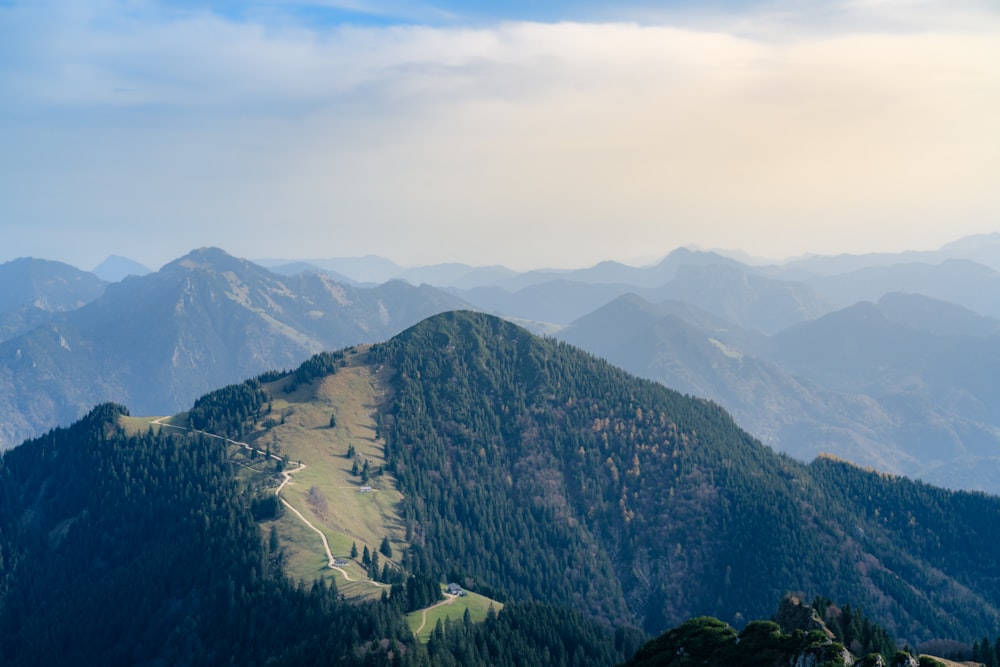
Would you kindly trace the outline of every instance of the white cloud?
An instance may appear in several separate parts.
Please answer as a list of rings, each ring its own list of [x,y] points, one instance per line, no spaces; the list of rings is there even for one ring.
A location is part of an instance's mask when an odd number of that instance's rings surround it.
[[[712,29],[630,24],[501,24],[486,28],[400,26],[372,28],[238,22],[207,13],[163,15],[154,5],[109,3],[66,12],[17,5],[0,11],[0,112],[10,118],[0,137],[16,150],[0,158],[0,214],[41,224],[71,217],[117,238],[137,222],[165,253],[214,242],[249,256],[317,254],[316,245],[329,244],[331,254],[378,252],[403,260],[571,264],[638,255],[687,243],[736,246],[767,254],[927,245],[995,226],[1000,203],[993,178],[1000,166],[1000,26],[994,14],[968,3],[955,12],[927,2],[869,2],[836,5],[837,25],[802,31],[800,20],[774,6],[766,13],[733,17]],[[881,29],[861,30],[868,15]]]

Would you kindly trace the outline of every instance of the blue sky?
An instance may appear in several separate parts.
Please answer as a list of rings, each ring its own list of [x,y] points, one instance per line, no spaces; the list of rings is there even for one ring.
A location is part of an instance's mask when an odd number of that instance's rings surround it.
[[[366,2],[154,2],[149,0],[5,1],[0,11],[0,262],[29,254],[91,268],[109,254],[127,255],[154,268],[196,247],[215,244],[243,257],[311,258],[379,254],[408,265],[447,261],[527,267],[588,265],[604,259],[651,261],[682,245],[742,249],[760,256],[932,248],[965,234],[998,231],[1000,200],[1000,10],[995,2],[907,0],[611,3]]]
[[[466,25],[489,25],[501,21],[557,22],[564,21],[601,22],[631,21],[644,22],[668,14],[745,12],[763,3],[746,0],[706,0],[699,2],[670,1],[666,2],[607,2],[589,1],[567,2],[543,2],[523,0],[502,2],[463,2],[455,1],[419,3],[396,1],[362,0],[352,1],[324,0],[283,2],[279,0],[198,2],[186,0],[181,2],[165,3],[177,11],[209,11],[233,20],[254,21],[266,16],[281,16],[313,26],[349,23],[357,25],[396,25],[415,24],[441,26]]]

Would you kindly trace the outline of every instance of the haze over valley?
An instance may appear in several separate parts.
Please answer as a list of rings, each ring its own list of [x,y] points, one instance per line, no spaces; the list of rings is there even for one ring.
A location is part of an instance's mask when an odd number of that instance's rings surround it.
[[[99,0],[4,0],[0,15],[0,664],[415,667],[1000,667],[1000,107],[1000,6],[989,0],[731,0],[488,2],[469,0]]]
[[[587,269],[519,271],[454,264],[405,269],[381,258],[241,261],[218,249],[199,249],[153,272],[107,284],[95,275],[55,262],[27,259],[0,265],[9,292],[0,320],[0,372],[6,377],[4,447],[84,415],[97,402],[112,400],[149,414],[177,411],[207,390],[271,369],[292,367],[318,351],[383,340],[430,315],[460,308],[486,311],[584,348],[627,370],[683,392],[718,402],[762,442],[806,462],[825,452],[878,470],[922,478],[951,488],[1000,491],[1000,442],[994,362],[1000,342],[1000,236],[983,236],[952,243],[935,252],[811,258],[777,265],[750,265],[713,252],[680,249],[643,268],[608,261]]]

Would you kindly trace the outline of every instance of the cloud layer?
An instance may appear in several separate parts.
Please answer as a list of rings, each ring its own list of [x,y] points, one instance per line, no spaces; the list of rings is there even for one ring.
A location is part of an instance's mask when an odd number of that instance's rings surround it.
[[[620,23],[543,23],[512,21],[469,27],[447,17],[439,23],[354,26],[276,14],[265,5],[238,17],[202,10],[168,10],[152,2],[0,5],[0,140],[0,226],[9,227],[7,258],[28,253],[94,264],[112,251],[157,264],[199,245],[220,245],[243,256],[328,256],[379,253],[410,264],[452,260],[522,266],[587,264],[601,259],[662,255],[680,244],[735,247],[766,255],[928,247],[970,233],[996,229],[1000,207],[1000,19],[981,4],[855,1],[803,14],[775,5],[711,16],[690,12]]]

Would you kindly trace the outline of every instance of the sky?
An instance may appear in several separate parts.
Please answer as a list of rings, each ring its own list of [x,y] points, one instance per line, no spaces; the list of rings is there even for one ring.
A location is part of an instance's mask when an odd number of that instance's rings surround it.
[[[406,266],[448,262],[528,268],[588,266],[609,259],[641,265],[682,246],[739,249],[760,257],[931,249],[966,235],[1000,231],[1000,4],[994,0],[552,1],[250,0],[222,2],[131,0],[0,0],[0,262],[29,255],[91,269],[109,255],[123,255],[155,269],[195,248],[214,245],[240,257],[302,259],[380,255]]]

